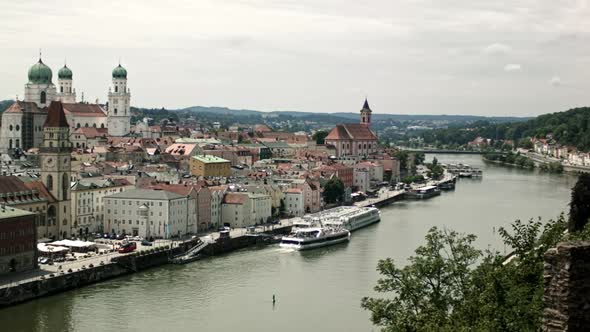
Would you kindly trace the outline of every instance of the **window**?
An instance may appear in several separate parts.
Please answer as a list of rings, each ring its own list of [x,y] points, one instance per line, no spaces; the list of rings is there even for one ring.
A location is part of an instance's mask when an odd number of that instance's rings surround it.
[[[101,124],[101,128],[104,128],[104,124]]]
[[[13,145],[13,140],[11,139],[9,139],[9,149],[12,149]]]
[[[76,127],[79,128],[81,127],[81,124],[79,123],[77,123]]]
[[[16,131],[19,131],[20,129],[20,127],[17,123],[16,127]]]
[[[46,179],[46,185],[47,189],[51,191],[52,189],[53,191],[53,179],[52,175],[48,175]]]
[[[44,91],[42,91],[40,95],[40,102],[41,104],[45,104],[46,102],[46,92]]]
[[[118,85],[115,85],[115,92],[118,92]]]
[[[60,92],[63,93],[64,91],[63,86],[60,86]]]
[[[12,131],[13,130],[13,126],[11,125],[9,125],[9,130]]]
[[[88,123],[85,123],[85,127],[89,127]]]
[[[117,115],[117,108],[114,108],[114,114]]]

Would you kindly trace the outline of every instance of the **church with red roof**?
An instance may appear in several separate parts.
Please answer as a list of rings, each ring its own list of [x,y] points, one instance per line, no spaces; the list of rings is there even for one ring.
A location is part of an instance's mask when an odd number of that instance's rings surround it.
[[[335,147],[337,157],[346,156],[366,156],[376,151],[378,144],[378,138],[370,129],[372,111],[369,106],[367,99],[365,99],[365,102],[360,112],[360,123],[358,124],[349,123],[336,125],[325,138],[325,143]]]

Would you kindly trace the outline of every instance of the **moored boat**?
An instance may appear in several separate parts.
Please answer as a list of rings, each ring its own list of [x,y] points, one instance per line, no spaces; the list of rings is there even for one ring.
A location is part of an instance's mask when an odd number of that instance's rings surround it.
[[[436,186],[430,185],[432,186],[425,186],[410,190],[405,193],[405,197],[409,199],[424,199],[429,198],[440,195],[441,193],[440,189]]]
[[[282,237],[280,247],[298,250],[305,250],[323,247],[349,241],[350,237],[350,232],[347,230],[342,228],[328,227],[313,227],[309,228],[297,229],[287,236]]]

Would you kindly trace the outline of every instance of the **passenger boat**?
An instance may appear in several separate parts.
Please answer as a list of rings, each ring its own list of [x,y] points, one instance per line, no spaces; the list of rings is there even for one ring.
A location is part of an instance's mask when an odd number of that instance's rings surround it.
[[[436,186],[425,186],[414,189],[411,190],[405,193],[405,197],[411,199],[424,199],[429,198],[440,195],[441,193],[440,189]]]
[[[350,232],[347,230],[342,228],[328,227],[312,227],[308,228],[298,229],[294,231],[287,236],[282,237],[280,247],[298,250],[307,250],[327,246],[349,241],[350,237]]]
[[[349,230],[351,232],[369,225],[380,221],[380,213],[379,209],[372,207],[349,207],[345,213],[339,213],[339,219],[332,218],[328,218],[322,223],[326,226],[339,227]]]

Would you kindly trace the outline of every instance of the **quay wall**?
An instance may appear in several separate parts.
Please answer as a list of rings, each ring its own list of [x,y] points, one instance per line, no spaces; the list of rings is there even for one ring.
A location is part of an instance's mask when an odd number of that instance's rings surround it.
[[[95,266],[91,268],[81,269],[61,274],[56,273],[54,277],[48,277],[36,279],[31,281],[0,289],[0,308],[13,305],[27,301],[81,287],[116,277],[158,266],[168,263],[169,256],[182,252],[182,248],[177,247],[143,255],[131,255],[116,257],[111,260],[111,263]]]
[[[206,256],[215,256],[231,252],[237,250],[255,246],[264,246],[273,243],[271,239],[258,236],[252,236],[244,235],[225,239],[212,243],[203,249],[202,253]],[[265,233],[275,235],[286,234],[290,232],[292,226],[286,226],[277,228],[268,231]]]

